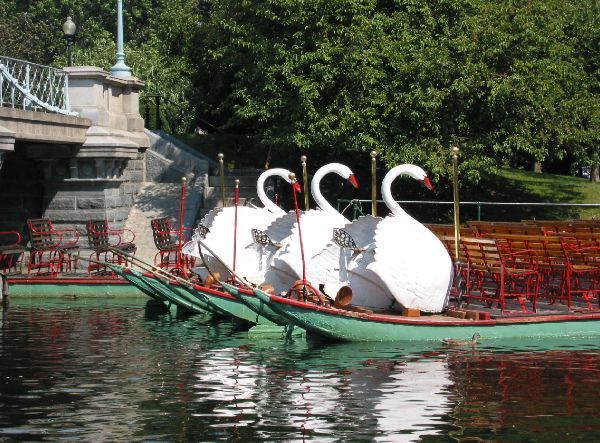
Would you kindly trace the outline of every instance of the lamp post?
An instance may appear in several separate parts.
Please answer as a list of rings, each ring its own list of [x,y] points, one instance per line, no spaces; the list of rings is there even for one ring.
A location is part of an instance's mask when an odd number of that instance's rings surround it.
[[[123,9],[122,0],[117,0],[117,46],[116,61],[115,65],[111,69],[111,75],[118,77],[128,77],[132,75],[131,68],[125,64],[125,57],[123,39]]]
[[[70,15],[63,24],[62,28],[67,44],[67,66],[72,66],[72,45],[76,31],[76,24],[72,20]]]

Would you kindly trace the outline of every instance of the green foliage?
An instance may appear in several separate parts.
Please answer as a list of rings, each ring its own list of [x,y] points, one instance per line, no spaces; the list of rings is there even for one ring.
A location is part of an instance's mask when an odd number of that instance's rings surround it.
[[[10,15],[1,13],[7,10],[0,6],[0,54],[20,59],[24,59],[41,64],[47,64],[51,62],[54,55],[59,49],[52,39],[49,24],[45,22],[35,22],[28,14],[18,13]],[[22,37],[27,34],[27,38]]]
[[[570,169],[600,164],[600,50],[600,2],[573,0],[129,0],[124,2],[127,64],[147,83],[141,102],[150,103],[144,95],[162,94],[161,120],[170,132],[185,133],[202,121],[209,130],[256,143],[255,150],[239,149],[260,167],[267,161],[288,163],[290,152],[306,153],[314,161],[341,160],[368,165],[366,153],[375,148],[388,166],[407,161],[423,165],[437,181],[448,188],[451,169],[449,146],[461,144],[460,171],[465,188],[475,188],[502,166],[530,167],[536,161],[549,170],[565,163]],[[78,26],[74,56],[76,64],[98,65],[108,70],[114,63],[116,2],[85,0],[0,0],[0,53],[60,65],[65,61],[61,24],[69,14]]]
[[[145,94],[162,94],[161,119],[166,129],[175,132],[187,131],[194,124],[190,89],[189,36],[189,29],[195,27],[197,0],[129,0],[124,3],[124,22],[126,46],[126,63],[131,67],[134,74],[146,82],[146,86],[141,96],[144,109]],[[70,15],[78,28],[73,49],[74,64],[98,66],[108,71],[115,62],[116,2],[99,2],[91,0],[54,0],[16,1],[0,0],[0,12],[4,13],[0,22],[0,54],[61,67],[66,64],[65,40],[62,31],[62,23]]]

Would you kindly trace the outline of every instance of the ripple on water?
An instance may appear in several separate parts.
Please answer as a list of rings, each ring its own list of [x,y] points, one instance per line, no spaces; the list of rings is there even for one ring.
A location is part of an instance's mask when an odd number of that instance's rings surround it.
[[[145,317],[142,300],[136,302],[97,306],[91,301],[37,306],[35,301],[20,305],[16,304],[5,311],[1,339],[3,364],[0,368],[0,436],[22,440],[142,441],[376,441],[461,440],[472,439],[518,441],[529,440],[600,441],[600,417],[596,406],[600,388],[600,351],[597,339],[522,340],[517,342],[485,341],[472,350],[446,349],[439,344],[359,343],[320,343],[297,340],[249,339],[244,331],[234,329],[230,323],[199,316],[182,319],[171,316]]]

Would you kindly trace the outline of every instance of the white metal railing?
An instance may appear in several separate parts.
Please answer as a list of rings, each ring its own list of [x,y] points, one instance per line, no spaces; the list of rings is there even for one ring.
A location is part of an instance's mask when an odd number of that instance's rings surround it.
[[[70,110],[68,94],[68,74],[62,70],[21,60],[0,56],[0,107],[8,107],[41,112],[50,112],[73,116],[79,114]]]

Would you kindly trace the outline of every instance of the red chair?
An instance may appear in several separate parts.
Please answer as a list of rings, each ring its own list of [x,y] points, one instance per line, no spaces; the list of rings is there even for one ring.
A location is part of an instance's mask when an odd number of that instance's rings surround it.
[[[597,240],[592,234],[588,240],[580,238],[562,237],[560,239],[566,261],[565,292],[567,299],[568,306],[571,307],[572,300],[573,296],[580,295],[587,305],[589,309],[593,309],[592,299],[600,297],[600,245]]]
[[[60,272],[66,271],[70,271],[76,268],[79,256],[79,248],[78,243],[80,235],[76,230],[70,228],[59,230],[54,228],[51,220],[47,219],[28,219],[27,222],[30,238],[31,247],[28,268],[29,273],[34,270],[45,272],[51,275],[55,275]]]
[[[18,265],[22,265],[22,259],[25,249],[21,244],[22,237],[20,233],[16,231],[5,231],[0,233],[0,266],[6,275],[9,271],[13,269],[16,271]]]
[[[122,256],[113,252],[113,248],[130,255],[134,255],[137,249],[134,242],[135,238],[135,233],[131,230],[127,228],[115,229],[110,228],[107,220],[89,220],[87,224],[87,233],[89,245],[93,252],[90,255],[90,260],[88,264],[88,273],[98,275],[109,275],[114,276],[113,272],[108,270],[106,266],[99,262],[115,264],[128,264],[128,260]],[[126,234],[129,238],[125,239]]]
[[[186,270],[195,265],[195,259],[186,255],[181,254],[179,243],[179,230],[174,230],[169,218],[164,217],[151,220],[151,224],[155,245],[158,250],[154,260],[155,266],[166,269],[172,272],[180,274],[186,272]],[[183,241],[187,241],[190,232],[194,230],[190,228],[183,228]]]

